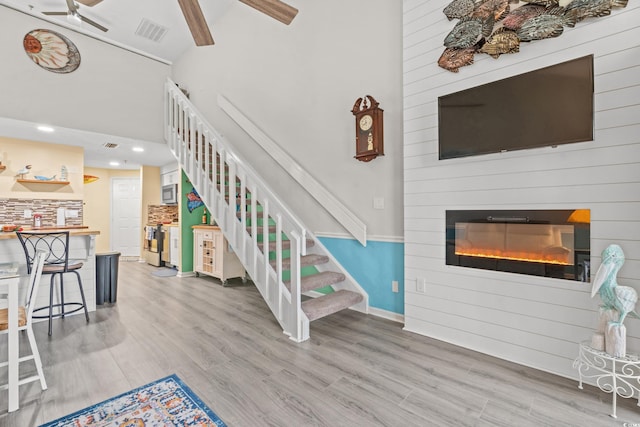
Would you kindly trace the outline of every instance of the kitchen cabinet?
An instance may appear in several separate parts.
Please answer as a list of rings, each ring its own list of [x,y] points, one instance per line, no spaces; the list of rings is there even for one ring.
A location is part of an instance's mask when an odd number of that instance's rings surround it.
[[[193,226],[194,240],[194,271],[196,275],[203,274],[217,278],[226,286],[228,278],[242,277],[244,282],[245,271],[238,258],[224,237],[219,227],[213,226],[204,225],[200,226]]]
[[[171,171],[163,174],[161,176],[161,185],[166,185],[175,184],[179,183],[179,177],[180,177],[179,173],[176,169],[175,171]]]
[[[169,240],[170,242],[170,258],[169,263],[174,266],[179,266],[180,258],[180,228],[177,226],[169,228],[170,232]]]
[[[163,227],[164,233],[163,244],[162,259],[166,265],[170,265],[175,267],[179,267],[180,255],[180,248],[179,244],[180,228],[178,224],[165,224]]]

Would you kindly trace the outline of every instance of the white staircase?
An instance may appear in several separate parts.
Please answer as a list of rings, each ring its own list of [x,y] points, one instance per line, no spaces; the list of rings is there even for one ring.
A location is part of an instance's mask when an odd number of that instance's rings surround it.
[[[211,213],[285,333],[293,340],[300,342],[309,339],[309,322],[347,308],[368,313],[368,295],[360,286],[338,263],[322,244],[272,191],[254,170],[234,152],[232,148],[194,107],[173,81],[168,80],[165,86],[165,139],[179,164],[193,184],[207,208]],[[323,295],[312,291],[330,285],[334,292]],[[303,298],[303,294],[311,294],[315,298]]]

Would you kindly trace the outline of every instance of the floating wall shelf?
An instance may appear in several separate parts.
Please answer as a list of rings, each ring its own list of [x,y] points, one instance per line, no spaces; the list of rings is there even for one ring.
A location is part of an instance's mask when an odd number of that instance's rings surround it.
[[[63,185],[67,185],[71,182],[67,181],[61,181],[47,180],[27,179],[17,179],[17,182],[26,184],[30,184],[34,183],[39,184],[52,184]]]

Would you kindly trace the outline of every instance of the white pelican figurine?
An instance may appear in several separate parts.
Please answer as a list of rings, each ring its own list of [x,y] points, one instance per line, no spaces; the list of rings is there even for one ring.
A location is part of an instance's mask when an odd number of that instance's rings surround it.
[[[595,276],[593,283],[591,297],[595,296],[598,292],[603,303],[602,308],[615,310],[619,313],[619,317],[618,321],[613,323],[621,326],[627,314],[636,318],[640,318],[634,310],[638,297],[636,290],[628,286],[618,286],[616,278],[618,272],[624,263],[625,259],[623,251],[620,246],[611,243],[602,253],[602,262]]]
[[[20,176],[20,179],[24,179],[24,175],[26,175],[32,167],[32,165],[26,165],[25,167],[19,170],[18,171],[16,175],[16,176]]]

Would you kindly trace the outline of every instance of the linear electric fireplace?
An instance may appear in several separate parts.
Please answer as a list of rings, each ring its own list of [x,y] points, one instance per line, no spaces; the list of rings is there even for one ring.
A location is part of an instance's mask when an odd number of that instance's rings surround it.
[[[450,265],[581,281],[589,281],[590,273],[590,211],[585,209],[577,210],[452,210],[446,212],[446,263]]]

